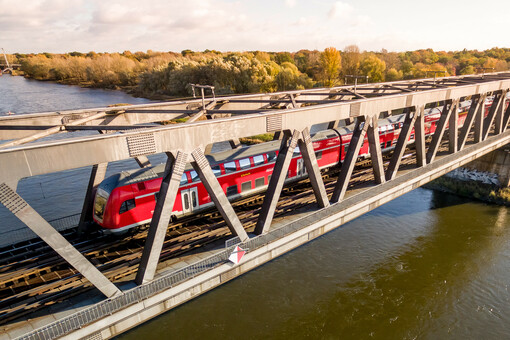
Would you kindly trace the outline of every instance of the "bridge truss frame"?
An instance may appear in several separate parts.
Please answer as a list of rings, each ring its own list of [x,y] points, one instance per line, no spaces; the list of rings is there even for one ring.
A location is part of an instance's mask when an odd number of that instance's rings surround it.
[[[449,154],[455,154],[465,149],[468,134],[474,129],[474,144],[491,140],[494,146],[510,142],[510,134],[507,129],[510,119],[510,108],[506,108],[507,94],[510,89],[510,73],[494,73],[481,76],[449,77],[343,87],[216,98],[206,101],[188,100],[165,103],[7,117],[0,117],[0,138],[15,140],[0,145],[0,202],[46,242],[105,295],[111,297],[120,293],[119,289],[111,282],[56,231],[16,192],[17,184],[22,178],[88,166],[92,168],[87,197],[83,209],[82,222],[86,221],[94,189],[104,176],[106,165],[110,162],[133,158],[142,166],[149,166],[147,155],[166,152],[168,158],[163,184],[150,228],[136,280],[139,285],[151,281],[154,277],[166,229],[177,191],[179,180],[188,158],[198,173],[208,192],[233,234],[245,241],[249,238],[235,212],[221,188],[204,156],[209,145],[228,140],[235,147],[240,137],[271,133],[281,137],[281,147],[257,223],[256,234],[264,234],[269,230],[294,149],[299,144],[317,201],[321,209],[330,209],[343,201],[365,134],[368,138],[376,186],[395,180],[411,131],[414,126],[418,170],[433,164],[448,126]],[[355,127],[332,197],[328,200],[311,143],[309,130],[312,125],[324,123],[335,126],[341,121],[354,121]],[[403,108],[406,117],[388,167],[383,166],[377,123],[379,115]],[[436,130],[428,147],[425,141],[424,111],[427,106],[440,104],[443,108]],[[76,130],[98,130],[100,135],[30,143],[51,135]],[[463,126],[459,130],[457,105],[468,97],[473,101]],[[180,117],[190,117],[191,122],[164,126],[149,124]],[[494,96],[488,116],[484,118],[484,101],[487,96]],[[492,146],[479,155],[492,151]],[[204,116],[211,119],[199,121]]]

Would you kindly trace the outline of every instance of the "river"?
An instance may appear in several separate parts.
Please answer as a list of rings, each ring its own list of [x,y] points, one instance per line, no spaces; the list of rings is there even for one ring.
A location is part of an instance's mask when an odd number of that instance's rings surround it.
[[[496,339],[507,338],[510,331],[510,210],[441,193],[419,188],[287,254],[153,320],[119,337],[124,340],[137,339],[228,339],[233,338],[310,339]],[[0,77],[0,113],[10,111],[18,113],[98,106],[120,102],[140,102],[119,92],[76,88],[47,83],[31,82],[19,77]],[[80,192],[86,184],[86,168],[21,181],[19,193],[47,217],[66,209],[79,209],[83,196]],[[135,166],[134,162],[123,162],[108,168],[112,173],[122,167]],[[5,97],[5,93],[12,93],[16,85],[20,93],[31,93],[25,97],[17,94]],[[0,218],[3,227],[8,225],[5,215]],[[59,179],[59,188],[55,189],[55,178]]]

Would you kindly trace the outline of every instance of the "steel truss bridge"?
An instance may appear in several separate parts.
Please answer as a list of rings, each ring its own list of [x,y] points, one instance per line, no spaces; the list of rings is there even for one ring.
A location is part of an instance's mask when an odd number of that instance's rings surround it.
[[[141,167],[150,166],[147,155],[162,153],[167,155],[166,170],[136,278],[138,285],[153,280],[185,163],[191,163],[232,233],[244,243],[249,237],[213,173],[204,155],[213,143],[229,141],[233,147],[239,147],[239,138],[273,132],[281,141],[281,146],[255,230],[258,235],[269,231],[295,146],[299,145],[320,212],[334,212],[336,217],[329,222],[338,225],[504,145],[510,143],[510,110],[507,106],[507,94],[510,89],[510,73],[493,73],[480,76],[451,77],[296,91],[175,101],[162,103],[0,117],[0,139],[7,141],[0,145],[0,202],[105,295],[109,298],[123,293],[79,252],[16,192],[18,182],[23,178],[81,167],[92,166],[88,189],[84,204],[80,224],[91,218],[91,202],[95,188],[104,177],[108,163],[131,158],[135,158]],[[345,120],[355,123],[352,137],[332,195],[327,195],[312,145],[309,131],[312,125],[326,123],[332,127]],[[379,139],[378,118],[395,110],[402,110],[405,120],[388,165],[384,166]],[[368,138],[374,177],[373,185],[357,195],[346,198],[348,185],[365,136]],[[414,169],[398,172],[413,126],[415,130],[416,163]],[[426,141],[424,116],[425,108],[441,106],[442,112],[431,140]],[[90,136],[44,141],[38,141],[48,136],[82,130],[98,131]],[[471,103],[464,125],[458,126],[458,105],[469,98]],[[189,118],[186,123],[163,125],[158,123],[185,117]],[[484,116],[484,102],[489,95],[493,100],[488,115]],[[448,143],[448,153],[438,153],[441,143]]]

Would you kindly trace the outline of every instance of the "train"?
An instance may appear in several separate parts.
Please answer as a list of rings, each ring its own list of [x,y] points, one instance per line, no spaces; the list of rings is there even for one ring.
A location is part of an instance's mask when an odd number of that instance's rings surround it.
[[[154,166],[135,170],[125,171],[110,176],[99,184],[93,201],[93,219],[105,232],[115,234],[123,233],[133,228],[149,224],[153,215],[165,167],[165,163]],[[277,140],[248,147],[206,155],[214,174],[228,199],[234,201],[266,190],[274,168],[281,142]],[[171,216],[172,220],[208,209],[215,206],[196,172],[188,163],[183,173]],[[344,160],[351,138],[354,125],[321,131],[313,135],[312,142],[319,168],[323,169],[336,166]],[[400,114],[378,120],[381,150],[384,154],[394,149],[404,122],[405,114]],[[286,182],[296,181],[308,177],[299,148],[295,148],[288,172]],[[425,132],[428,136],[434,133],[441,114],[441,108],[426,109],[425,118]],[[463,125],[471,101],[464,101],[459,106],[459,126]],[[366,137],[359,153],[360,158],[370,157],[368,141]],[[485,103],[485,116],[492,102],[492,98],[488,98]],[[414,129],[410,133],[409,143],[414,143]]]

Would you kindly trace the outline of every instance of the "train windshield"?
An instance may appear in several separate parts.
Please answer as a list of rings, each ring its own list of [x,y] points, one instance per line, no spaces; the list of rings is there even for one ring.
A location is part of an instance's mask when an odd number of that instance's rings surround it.
[[[94,204],[94,214],[97,219],[101,222],[102,222],[106,205],[109,195],[109,193],[101,188],[98,188],[97,190],[95,199]]]

